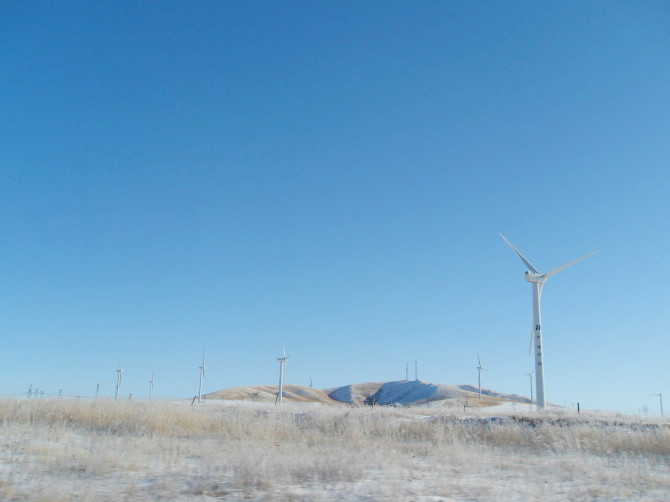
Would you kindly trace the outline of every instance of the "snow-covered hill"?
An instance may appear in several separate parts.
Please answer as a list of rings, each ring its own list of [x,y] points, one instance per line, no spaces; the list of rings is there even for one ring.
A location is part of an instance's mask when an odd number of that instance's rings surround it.
[[[401,380],[403,381],[360,383],[322,390],[295,385],[285,385],[284,389],[283,400],[289,402],[362,405],[400,405],[407,406],[431,404],[432,405],[466,403],[473,406],[489,406],[507,402],[529,402],[528,397],[512,394],[505,394],[482,388],[482,399],[478,398],[478,389],[470,385],[457,385],[435,384],[419,381]],[[205,399],[242,400],[256,402],[275,402],[277,391],[277,386],[253,386],[251,387],[238,387],[222,390],[205,395]]]

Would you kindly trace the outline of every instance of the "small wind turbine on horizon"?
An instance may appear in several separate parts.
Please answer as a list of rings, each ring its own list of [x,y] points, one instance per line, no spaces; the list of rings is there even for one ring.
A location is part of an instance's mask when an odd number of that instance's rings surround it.
[[[205,367],[205,360],[204,351],[203,349],[202,356],[202,364],[199,368],[199,384],[198,399],[198,403],[203,403],[202,396],[202,382],[205,375],[206,368]]]
[[[118,399],[120,393],[122,374],[124,370],[121,365],[120,360],[117,359],[118,366],[117,373],[117,381],[115,393],[115,400]]]
[[[153,390],[155,381],[154,378],[154,373],[152,370],[152,376],[150,381],[149,382],[150,386],[149,391],[149,399],[152,399]]]
[[[479,399],[481,399],[481,370],[488,371],[482,366],[479,355],[477,352],[478,363],[478,367],[476,368],[478,371],[478,383],[479,395]]]
[[[534,370],[530,371],[532,372],[525,374],[529,376],[530,384],[530,402],[532,405],[533,401],[533,383],[532,378],[534,374]]]
[[[276,404],[282,405],[283,387],[285,371],[285,364],[288,357],[286,353],[284,348],[282,348],[283,353],[283,357],[278,357],[277,360],[280,364],[279,375],[279,379],[278,392],[275,405]]]
[[[544,274],[540,273],[504,236],[503,234],[499,233],[502,238],[512,249],[524,263],[528,269],[525,273],[525,280],[532,284],[533,311],[533,325],[531,333],[529,352],[533,349],[533,344],[535,344],[535,363],[537,406],[538,409],[544,409],[546,404],[545,401],[545,390],[544,381],[542,328],[541,319],[540,304],[543,287],[546,282],[550,277],[580,261],[585,259],[599,252],[597,251],[572,261]]]

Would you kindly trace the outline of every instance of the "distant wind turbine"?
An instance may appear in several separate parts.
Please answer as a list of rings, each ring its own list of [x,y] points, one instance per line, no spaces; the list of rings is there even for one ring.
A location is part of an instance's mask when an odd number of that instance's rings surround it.
[[[663,410],[663,406],[662,393],[657,393],[659,394],[654,394],[657,395],[659,397],[660,407],[661,417],[665,416],[664,415]]]
[[[117,373],[117,381],[115,393],[115,399],[118,399],[120,393],[122,374],[124,370],[121,365],[120,360],[117,359],[118,366]]]
[[[481,399],[481,372],[482,370],[486,371],[486,369],[482,366],[479,355],[477,352],[478,363],[478,367],[476,368],[478,371],[478,381],[479,395],[479,399]]]
[[[279,376],[278,394],[277,395],[276,404],[282,405],[283,389],[285,370],[285,364],[288,357],[286,353],[284,348],[282,348],[283,353],[283,357],[278,357],[277,360],[280,363]]]
[[[198,403],[203,403],[202,396],[202,382],[205,375],[206,368],[205,367],[205,360],[204,351],[203,349],[202,358],[202,364],[199,368],[199,384],[198,399]]]
[[[154,374],[152,370],[152,376],[150,382],[149,380],[150,386],[149,399],[153,398],[152,397],[155,380],[154,379]]]
[[[540,305],[542,290],[545,283],[550,277],[574,264],[599,252],[599,251],[594,252],[570,262],[544,274],[540,273],[500,232],[501,237],[512,249],[519,257],[528,269],[525,273],[525,280],[532,284],[533,312],[533,327],[531,331],[530,347],[528,351],[532,350],[533,344],[535,344],[535,362],[537,405],[538,409],[545,409],[545,396],[542,339],[542,331]]]
[[[530,402],[532,405],[533,401],[533,383],[532,378],[534,374],[534,370],[529,373],[525,374],[529,376],[530,384]]]

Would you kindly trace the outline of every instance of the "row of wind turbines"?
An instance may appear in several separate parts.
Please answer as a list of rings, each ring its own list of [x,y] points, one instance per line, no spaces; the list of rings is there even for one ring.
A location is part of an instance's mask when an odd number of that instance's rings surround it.
[[[525,280],[532,284],[532,296],[533,322],[530,335],[529,355],[534,350],[535,365],[532,371],[525,375],[529,376],[531,386],[531,403],[533,399],[532,379],[535,375],[536,399],[537,409],[544,409],[546,404],[543,344],[541,310],[541,297],[544,286],[550,277],[583,260],[601,251],[594,252],[560,266],[546,273],[542,273],[500,232],[500,236],[519,257],[527,269],[524,276]],[[279,366],[279,382],[276,403],[281,405],[282,401],[286,361],[288,357],[283,348],[282,356],[278,357]],[[206,372],[204,352],[203,350],[202,364],[199,368],[199,379],[198,402],[202,404],[202,383]],[[118,399],[120,392],[123,369],[119,361],[119,366],[117,370],[117,382],[115,394],[115,398]],[[476,368],[478,372],[478,380],[479,396],[481,399],[481,371],[486,370],[482,365],[479,355],[477,354],[478,364]],[[150,397],[153,391],[154,376],[150,381]]]
[[[121,389],[122,375],[125,370],[121,364],[120,360],[117,359],[118,367],[116,371],[117,373],[117,380],[115,388],[115,400],[119,398]],[[202,404],[202,382],[205,375],[205,363],[204,352],[203,350],[202,359],[202,364],[199,368],[200,377],[199,381],[198,402]],[[151,379],[149,382],[149,399],[153,398],[153,393],[155,382],[154,374],[152,371]]]
[[[288,358],[284,349],[282,349],[283,355],[277,358],[280,364],[279,381],[276,404],[282,404],[283,387],[285,372],[285,364]],[[202,394],[202,384],[206,373],[205,354],[203,349],[202,356],[202,362],[198,369],[199,369],[199,382],[197,400],[198,398],[198,403],[203,403]],[[115,390],[115,399],[118,399],[120,395],[122,379],[122,375],[125,370],[121,364],[120,360],[117,359],[118,367],[116,371],[117,373],[117,380]],[[152,398],[155,381],[153,371],[152,376],[149,382],[149,399]],[[310,377],[310,388],[312,385]]]

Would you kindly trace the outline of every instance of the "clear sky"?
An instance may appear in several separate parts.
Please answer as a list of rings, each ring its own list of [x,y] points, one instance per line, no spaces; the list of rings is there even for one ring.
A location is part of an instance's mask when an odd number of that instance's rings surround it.
[[[477,352],[486,368],[482,385],[501,392],[529,394],[531,286],[523,280],[524,266],[498,235],[500,231],[543,272],[596,250],[604,251],[550,278],[542,297],[547,401],[599,409],[658,413],[658,392],[667,392],[670,409],[670,271],[670,5],[666,2],[141,2],[0,2],[0,394],[24,395],[29,385],[47,392],[88,395],[115,393],[117,357],[125,368],[121,394],[146,397],[153,370],[159,397],[192,397],[197,391],[201,350],[207,354],[206,392],[239,385],[276,384],[282,345],[288,350],[287,382],[325,388],[360,382],[404,379],[406,363],[426,382],[476,384]]]

